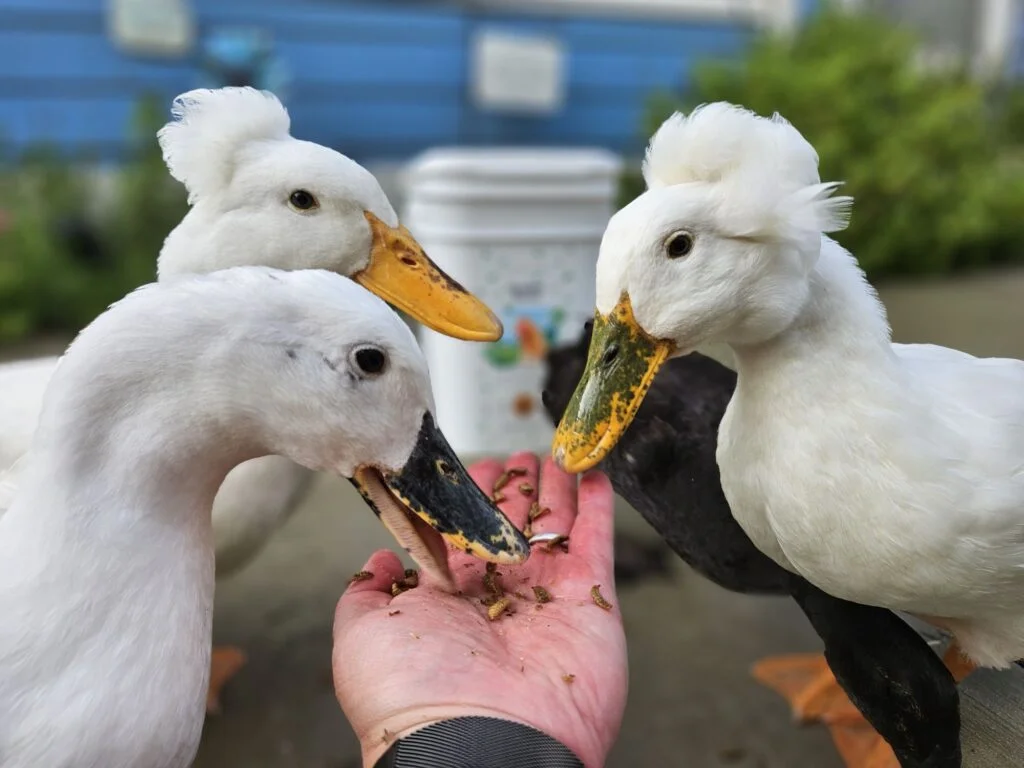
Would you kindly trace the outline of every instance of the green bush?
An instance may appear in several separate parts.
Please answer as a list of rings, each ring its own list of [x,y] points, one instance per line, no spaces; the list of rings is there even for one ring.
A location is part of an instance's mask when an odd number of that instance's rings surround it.
[[[995,103],[983,85],[958,72],[926,73],[913,65],[918,41],[886,20],[825,7],[790,39],[768,35],[756,39],[743,60],[728,63],[708,62],[696,68],[690,88],[680,97],[658,93],[652,100],[644,128],[648,137],[674,109],[686,111],[701,103],[723,100],[745,106],[760,114],[781,113],[814,145],[819,154],[822,180],[845,180],[844,192],[856,198],[851,225],[836,238],[852,251],[872,278],[897,273],[941,273],[965,266],[1024,260],[1024,175],[1011,157],[1010,146],[1021,139],[1024,105],[1018,91]],[[636,171],[623,183],[622,200],[629,201],[644,189]]]
[[[156,260],[164,239],[187,211],[185,191],[168,175],[154,134],[163,122],[159,105],[152,99],[143,99],[136,110],[130,158],[114,173],[112,197],[102,205],[94,205],[96,186],[87,169],[96,166],[83,157],[70,159],[42,146],[6,162],[0,174],[0,342],[16,340],[38,332],[74,333],[135,287],[155,279]]]

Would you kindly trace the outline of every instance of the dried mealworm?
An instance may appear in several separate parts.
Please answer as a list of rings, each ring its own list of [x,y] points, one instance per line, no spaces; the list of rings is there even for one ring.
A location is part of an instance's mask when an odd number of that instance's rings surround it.
[[[395,611],[390,611],[388,612],[388,616],[393,616],[401,614],[401,610],[393,610]]]
[[[357,572],[350,578],[349,583],[359,582],[369,580],[373,578],[374,574],[371,572],[363,570]]]
[[[538,585],[532,587],[535,596],[538,603],[546,603],[551,602],[553,598],[546,588]]]
[[[502,503],[506,501],[506,497],[499,491],[495,491],[492,496],[492,501],[495,503]]]
[[[532,522],[545,515],[550,513],[550,509],[546,507],[541,508],[538,502],[534,502],[531,506],[528,517],[531,522]]]
[[[522,531],[525,538],[529,539],[533,534],[531,522],[528,519]]]
[[[484,606],[489,607],[493,605],[497,602],[503,598],[499,594],[490,594],[480,598],[480,601]]]
[[[527,468],[519,467],[508,468],[507,473],[510,478],[518,477],[523,476],[527,474]]]
[[[518,486],[518,490],[525,496],[529,496],[533,493],[534,489],[533,485],[529,483],[524,482]]]
[[[575,675],[570,673],[562,674],[562,680],[567,683],[573,683],[575,679]]]
[[[564,535],[557,535],[546,543],[546,550],[550,552],[556,548],[560,548],[567,551],[569,537]]]
[[[600,585],[595,585],[591,588],[590,593],[594,603],[601,608],[605,610],[611,610],[613,606],[601,594],[600,589]]]
[[[418,586],[418,571],[414,569],[407,569],[405,572],[405,577],[402,581],[403,586],[407,588],[413,588]]]
[[[509,608],[512,602],[511,598],[505,597],[500,599],[488,608],[487,614],[490,621],[495,621]]]
[[[511,477],[510,473],[506,471],[499,475],[494,484],[492,490],[496,494],[507,485]]]
[[[502,594],[503,589],[498,580],[500,579],[501,574],[497,572],[486,572],[483,581],[486,589],[489,593],[497,595]]]

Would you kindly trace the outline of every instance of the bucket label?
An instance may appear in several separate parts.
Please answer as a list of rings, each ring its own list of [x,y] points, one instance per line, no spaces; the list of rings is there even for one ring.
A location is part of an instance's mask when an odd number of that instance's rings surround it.
[[[564,308],[533,305],[514,305],[505,307],[499,314],[504,327],[504,334],[498,341],[485,346],[483,353],[486,359],[494,366],[500,368],[512,367],[524,362],[543,363],[550,346],[556,343],[566,314]]]

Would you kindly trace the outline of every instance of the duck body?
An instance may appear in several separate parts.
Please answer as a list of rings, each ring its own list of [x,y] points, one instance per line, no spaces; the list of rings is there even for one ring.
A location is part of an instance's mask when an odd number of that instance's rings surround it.
[[[1024,362],[978,358],[930,345],[893,345],[883,306],[853,257],[827,235],[846,228],[853,198],[834,195],[839,183],[821,183],[815,149],[780,115],[764,118],[735,105],[715,103],[669,118],[651,140],[643,168],[648,190],[612,218],[602,241],[597,270],[595,330],[587,370],[556,436],[555,456],[563,466],[579,472],[600,459],[624,433],[663,361],[705,345],[727,344],[738,371],[737,388],[721,424],[717,454],[723,488],[733,514],[755,545],[780,565],[839,598],[907,612],[949,630],[972,663],[1003,668],[1024,654],[1024,417]]]
[[[1024,407],[1024,363],[1015,360],[981,359],[937,346],[891,344],[881,308],[851,256],[827,239],[812,280],[809,300],[789,331],[754,348],[734,347],[740,380],[722,423],[717,457],[725,493],[738,521],[757,546],[782,565],[836,596],[913,613],[951,630],[968,656],[983,666],[1004,667],[1024,656],[1024,601],[1014,595],[1024,594]]]
[[[281,456],[266,456],[246,462],[231,471],[217,493],[212,514],[218,578],[225,578],[242,569],[262,551],[272,536],[294,513],[312,486],[316,474]],[[4,433],[0,445],[0,478],[17,487],[21,467],[20,462],[30,448],[47,387],[60,358],[49,356],[0,364],[0,390],[5,396],[0,404],[0,420]],[[0,488],[0,509],[4,506],[2,497],[12,491]]]
[[[792,596],[824,643],[826,660],[841,688],[873,727],[884,737],[903,768],[958,768],[961,764],[959,698],[954,680],[937,655],[907,623],[889,610],[848,602],[825,593],[799,575],[780,566],[755,546],[733,515],[721,484],[717,460],[718,431],[736,389],[737,373],[698,352],[667,361],[650,387],[632,425],[598,465],[609,477],[615,489],[641,515],[688,565],[716,584],[736,593]],[[576,343],[549,351],[543,401],[551,420],[559,422],[585,369],[591,334],[590,323]]]
[[[12,467],[27,452],[41,412],[45,389],[59,359],[56,355],[4,363],[0,365],[0,417],[3,433],[0,439],[0,473]]]
[[[45,394],[39,425],[11,505],[0,520],[0,767],[12,768],[184,768],[192,762],[200,737],[210,670],[215,559],[211,511],[216,492],[232,468],[261,456],[282,455],[312,471],[327,470],[351,479],[437,587],[445,587],[434,544],[410,527],[411,514],[438,520],[439,529],[470,546],[474,527],[486,543],[513,537],[485,557],[512,563],[526,558],[529,544],[471,481],[433,424],[433,404],[426,364],[409,328],[384,302],[345,278],[320,270],[280,271],[250,266],[141,288],[115,305],[83,331],[60,359]],[[423,474],[422,465],[446,462],[454,480]],[[422,507],[420,492],[432,494],[437,509]],[[467,515],[461,522],[450,514],[459,508]]]
[[[217,483],[198,465],[181,467],[195,472],[191,490],[166,501],[158,484],[146,489],[137,476],[127,477],[133,458],[115,449],[94,452],[90,472],[107,475],[107,483],[69,494],[62,480],[79,471],[80,456],[47,450],[40,454],[52,470],[22,484],[21,494],[0,523],[0,767],[27,768],[46,765],[55,768],[182,768],[192,761],[201,735],[210,667],[214,561],[209,509]],[[111,509],[115,490],[121,483],[133,486],[136,498]]]

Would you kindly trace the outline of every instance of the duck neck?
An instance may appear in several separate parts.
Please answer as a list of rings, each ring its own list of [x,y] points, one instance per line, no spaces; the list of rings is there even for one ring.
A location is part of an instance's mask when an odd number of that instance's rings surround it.
[[[800,312],[788,327],[773,337],[755,344],[732,346],[738,378],[737,391],[750,394],[752,387],[778,404],[794,398],[807,402],[807,386],[821,389],[811,396],[829,399],[844,397],[844,383],[861,381],[856,372],[868,366],[875,372],[888,370],[894,362],[889,325],[883,306],[851,254],[830,239],[823,237],[821,255],[811,276],[807,298]]]
[[[232,411],[228,392],[218,392],[214,370],[225,367],[215,348],[204,349],[195,335],[186,334],[162,344],[162,357],[173,361],[173,370],[115,338],[77,341],[54,373],[19,495],[0,523],[0,610],[19,630],[12,638],[0,634],[0,700],[5,684],[27,693],[19,708],[75,707],[83,702],[111,716],[112,733],[102,734],[107,719],[99,717],[91,727],[109,739],[105,745],[87,735],[89,743],[132,764],[128,750],[138,747],[157,753],[186,755],[197,744],[208,677],[215,570],[211,512],[214,496],[230,468],[259,452]],[[99,347],[119,350],[114,357]]]

